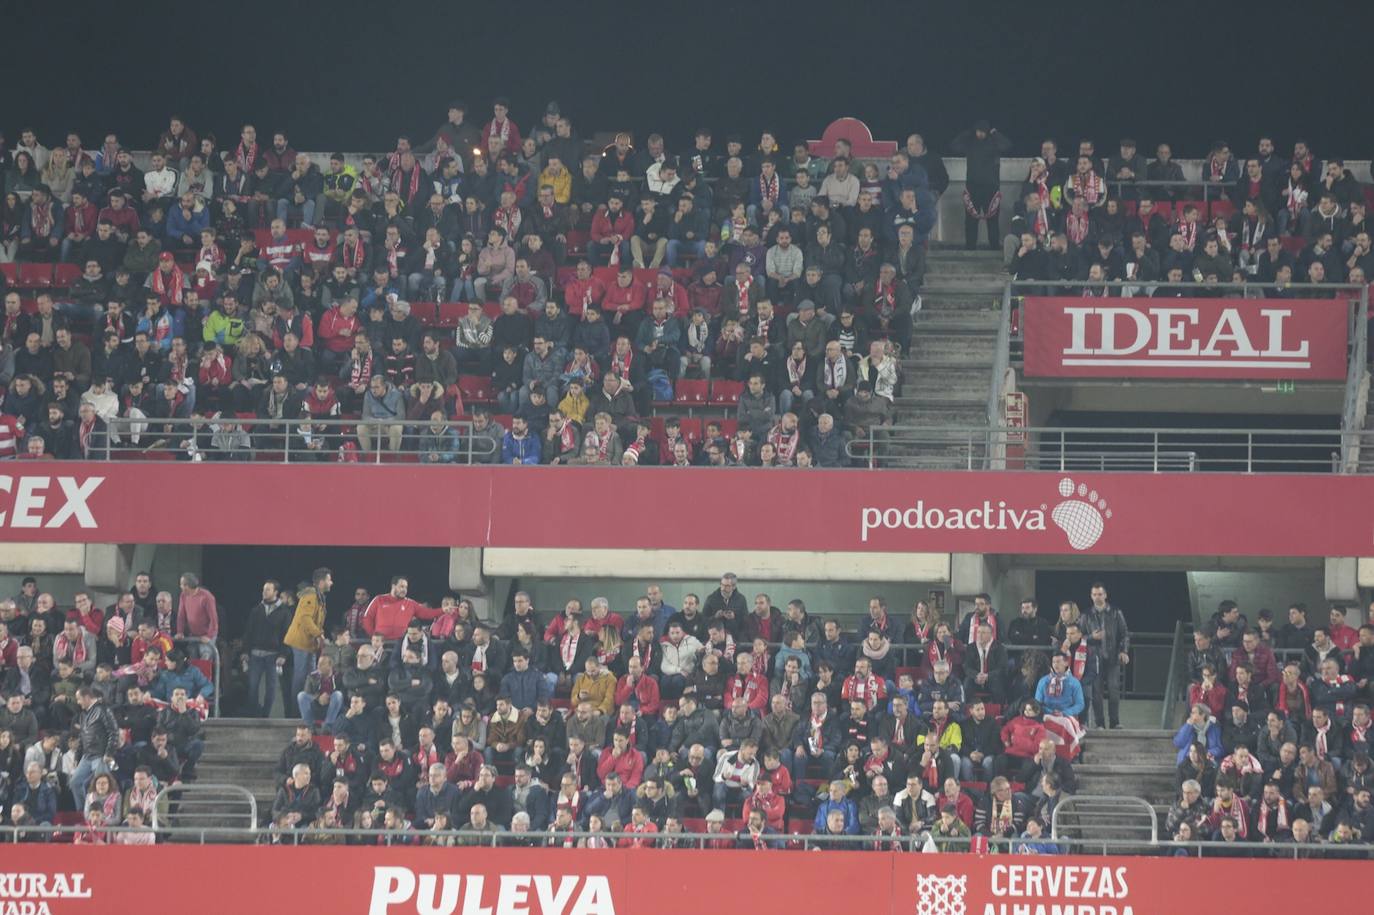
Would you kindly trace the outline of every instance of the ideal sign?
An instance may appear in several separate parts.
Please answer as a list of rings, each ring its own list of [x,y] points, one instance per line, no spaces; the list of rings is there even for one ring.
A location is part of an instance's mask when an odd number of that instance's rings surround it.
[[[1210,299],[1125,299],[1029,297],[1024,311],[1025,367],[1026,376],[1057,377],[1142,377],[1195,379],[1278,379],[1343,380],[1346,375],[1348,305],[1344,300]]]

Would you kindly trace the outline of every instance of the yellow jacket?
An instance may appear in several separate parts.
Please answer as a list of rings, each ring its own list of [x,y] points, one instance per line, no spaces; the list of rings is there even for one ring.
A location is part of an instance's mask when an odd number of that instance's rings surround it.
[[[293,618],[283,642],[289,647],[304,651],[316,650],[317,642],[323,635],[324,610],[318,598],[317,592],[312,588],[306,588],[299,593]]]
[[[591,702],[593,707],[609,717],[615,710],[614,695],[617,679],[612,673],[603,669],[598,677],[593,678],[584,673],[577,675],[571,693],[574,705],[584,698]]]
[[[545,168],[538,176],[540,186],[548,185],[553,188],[556,203],[564,205],[570,202],[571,190],[571,173],[566,162],[559,175],[554,175]]]

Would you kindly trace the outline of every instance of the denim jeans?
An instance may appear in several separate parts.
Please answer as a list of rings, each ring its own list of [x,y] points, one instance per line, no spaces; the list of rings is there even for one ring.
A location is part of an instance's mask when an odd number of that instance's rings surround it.
[[[310,199],[300,205],[302,227],[307,228],[313,227],[315,214],[316,200]],[[287,221],[289,210],[295,206],[294,202],[283,198],[276,201],[276,218]]]
[[[697,259],[704,255],[704,241],[693,241],[674,239],[669,239],[667,246],[666,264],[670,267],[676,267],[683,248]]]
[[[985,756],[981,763],[976,764],[967,756],[963,756],[960,761],[959,778],[961,782],[979,781],[986,782],[991,782],[996,774],[994,765],[996,757],[992,756]]]
[[[302,690],[306,677],[314,670],[315,662],[315,652],[292,648],[292,693],[298,693]]]
[[[101,756],[88,755],[83,757],[70,775],[68,783],[78,811],[84,811],[88,783],[97,775],[110,772]]]
[[[326,729],[331,728],[341,711],[343,695],[341,691],[336,691],[329,693],[327,706],[320,706],[311,695],[303,691],[297,694],[297,701],[302,721],[307,727],[313,727],[322,709],[324,710],[323,721]]]
[[[270,717],[275,698],[277,677],[276,656],[272,654],[259,654],[250,652],[248,660],[249,711],[256,717]]]

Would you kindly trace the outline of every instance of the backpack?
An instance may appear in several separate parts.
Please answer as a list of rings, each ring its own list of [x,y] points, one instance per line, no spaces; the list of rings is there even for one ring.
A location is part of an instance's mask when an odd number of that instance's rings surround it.
[[[671,401],[674,396],[674,388],[671,380],[665,371],[661,369],[652,369],[646,374],[652,396],[655,401]]]

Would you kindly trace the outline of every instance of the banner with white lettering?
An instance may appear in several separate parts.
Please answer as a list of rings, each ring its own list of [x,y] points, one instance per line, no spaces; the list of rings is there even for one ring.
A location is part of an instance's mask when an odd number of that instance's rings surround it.
[[[1366,912],[1350,900],[1367,899],[1369,862],[1251,858],[1102,857],[1060,855],[1052,840],[1025,840],[1012,855],[931,854],[866,851],[789,851],[656,849],[450,848],[417,846],[222,846],[166,845],[161,847],[10,844],[5,872],[0,874],[0,915],[142,915],[161,910],[210,915],[289,912],[366,915],[692,915],[727,907],[758,913],[865,913],[869,915],[1159,915],[1177,912]],[[156,860],[158,897],[176,904],[150,907],[148,893],[130,891],[130,874],[145,872]]]
[[[1338,381],[1347,377],[1348,305],[1345,300],[1287,299],[1026,297],[1023,315],[1025,372],[1027,376],[1062,377],[1217,379],[1252,380],[1293,379]]]

